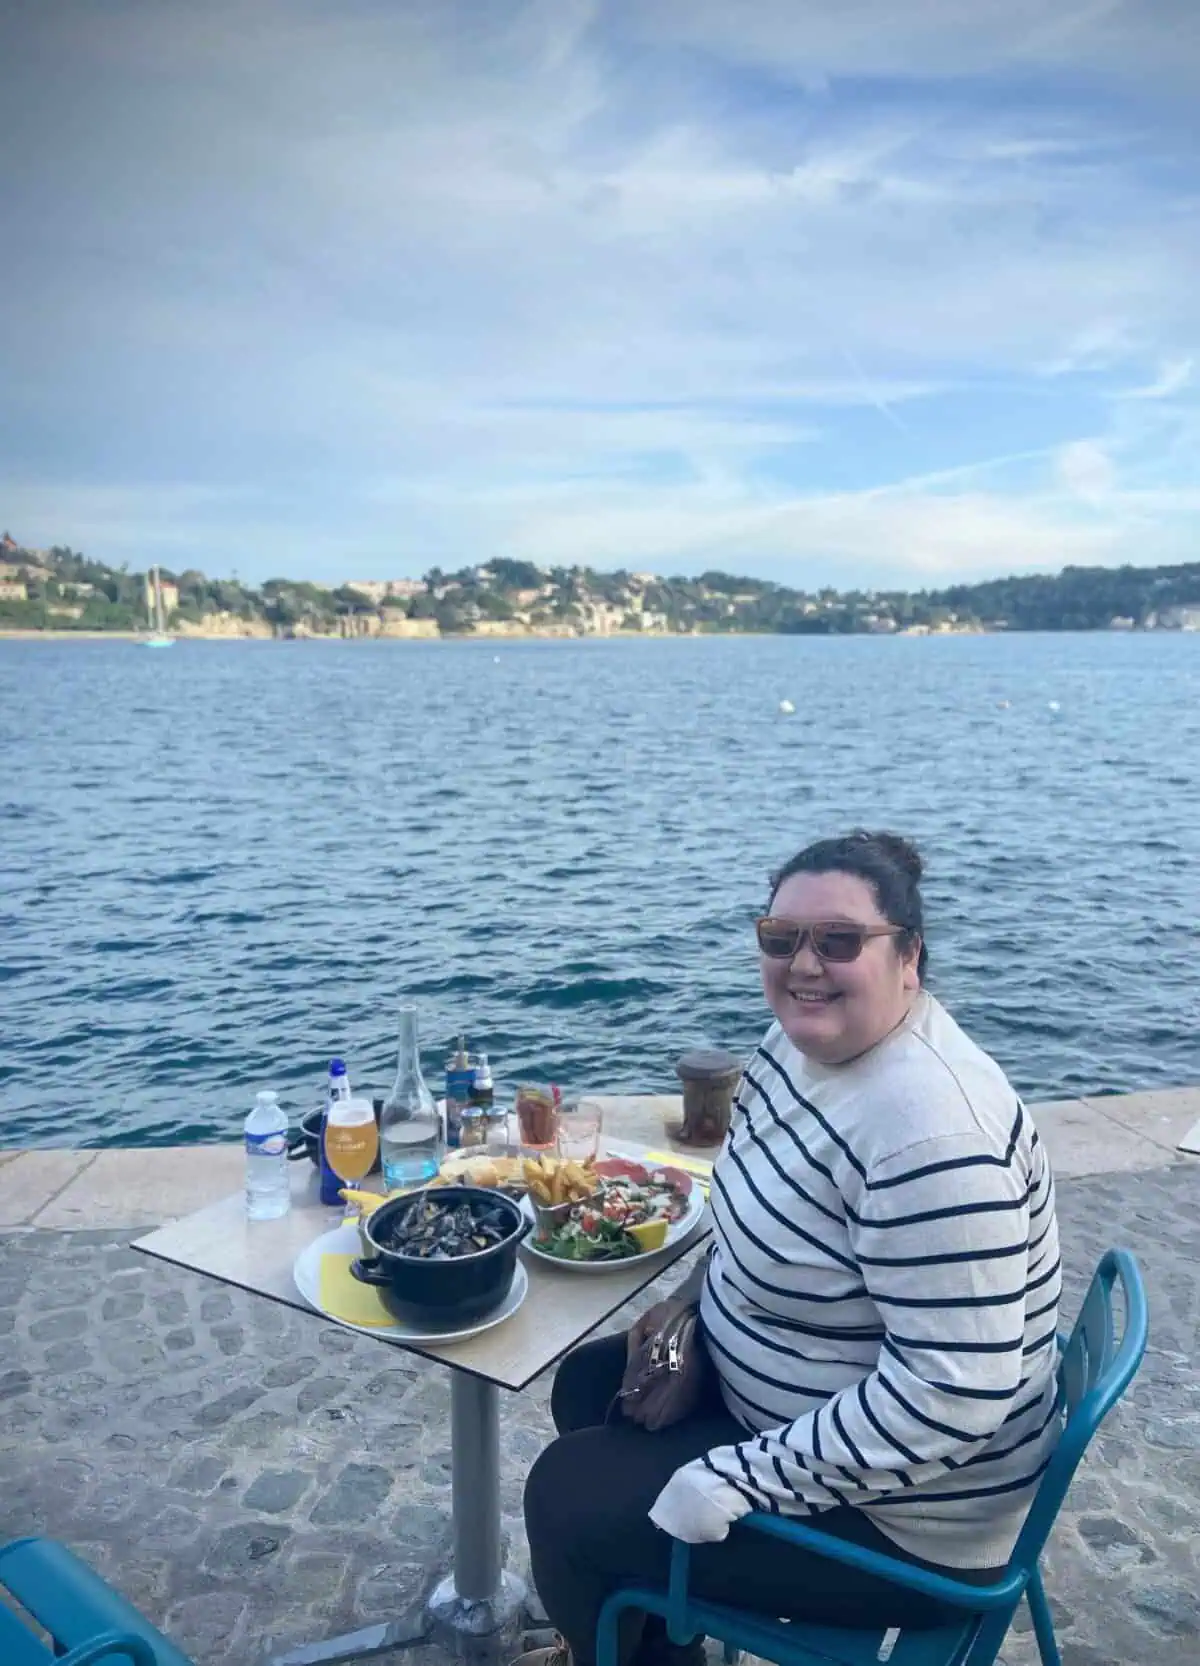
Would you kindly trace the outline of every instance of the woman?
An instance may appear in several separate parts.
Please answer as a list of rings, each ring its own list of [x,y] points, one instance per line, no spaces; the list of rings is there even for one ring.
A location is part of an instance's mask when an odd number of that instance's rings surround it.
[[[742,1078],[712,1188],[713,1244],[708,1258],[671,1300],[649,1311],[628,1335],[587,1343],[562,1363],[551,1402],[559,1437],[535,1462],[524,1505],[535,1584],[564,1645],[536,1652],[540,1663],[569,1646],[577,1666],[591,1666],[598,1613],[609,1592],[633,1581],[665,1586],[672,1536],[693,1543],[692,1589],[710,1599],[835,1626],[920,1627],[946,1620],[938,1604],[737,1525],[750,1509],[814,1518],[827,1533],[972,1582],[987,1583],[1005,1562],[1058,1436],[1055,1333],[1060,1274],[1052,1176],[1036,1131],[1004,1074],[923,987],[927,962],[918,853],[897,835],[858,833],[810,845],[779,870],[757,932],[764,992],[775,1019]],[[685,1421],[652,1434],[610,1411],[630,1352],[684,1304],[697,1304],[712,1372],[706,1403]],[[631,1616],[621,1658],[644,1666],[672,1655],[661,1624]]]

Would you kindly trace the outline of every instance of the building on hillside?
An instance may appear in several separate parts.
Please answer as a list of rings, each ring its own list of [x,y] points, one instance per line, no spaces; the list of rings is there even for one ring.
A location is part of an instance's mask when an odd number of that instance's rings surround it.
[[[426,586],[422,580],[405,578],[382,581],[348,581],[346,587],[362,595],[378,606],[383,604],[387,599],[406,600],[425,593]]]
[[[0,562],[0,579],[8,579],[22,582],[35,581],[45,582],[55,577],[52,570],[39,565],[30,559],[25,559],[18,562]]]
[[[1147,621],[1148,626],[1154,625],[1161,629],[1191,632],[1200,631],[1200,604],[1185,604],[1161,609],[1156,618],[1152,615]]]
[[[26,601],[28,597],[27,587],[25,583],[16,579],[3,577],[0,580],[0,600],[15,601]]]

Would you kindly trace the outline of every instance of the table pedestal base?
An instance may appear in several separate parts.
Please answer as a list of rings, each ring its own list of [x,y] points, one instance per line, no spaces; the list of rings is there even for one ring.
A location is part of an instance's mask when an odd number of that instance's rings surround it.
[[[501,1572],[499,1589],[489,1598],[473,1599],[460,1596],[453,1573],[440,1581],[429,1598],[428,1613],[437,1632],[450,1633],[465,1648],[468,1640],[484,1641],[513,1635],[525,1616],[526,1588],[522,1580],[508,1572]]]

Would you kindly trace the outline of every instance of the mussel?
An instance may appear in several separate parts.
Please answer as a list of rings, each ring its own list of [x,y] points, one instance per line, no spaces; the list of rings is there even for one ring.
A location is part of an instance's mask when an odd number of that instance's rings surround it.
[[[511,1224],[501,1209],[485,1205],[476,1210],[470,1202],[450,1203],[425,1195],[391,1224],[383,1246],[399,1254],[433,1260],[442,1260],[477,1254],[503,1241],[511,1232]]]

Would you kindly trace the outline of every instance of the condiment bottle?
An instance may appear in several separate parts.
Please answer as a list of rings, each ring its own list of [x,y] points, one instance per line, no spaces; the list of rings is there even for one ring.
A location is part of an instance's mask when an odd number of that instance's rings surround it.
[[[446,1145],[454,1149],[461,1144],[461,1117],[471,1100],[474,1075],[466,1045],[464,1035],[460,1035],[456,1053],[447,1060],[445,1077],[446,1129]]]
[[[486,1052],[481,1050],[477,1057],[477,1062],[474,1068],[470,1100],[471,1104],[482,1109],[490,1109],[494,1100],[494,1083]]]

